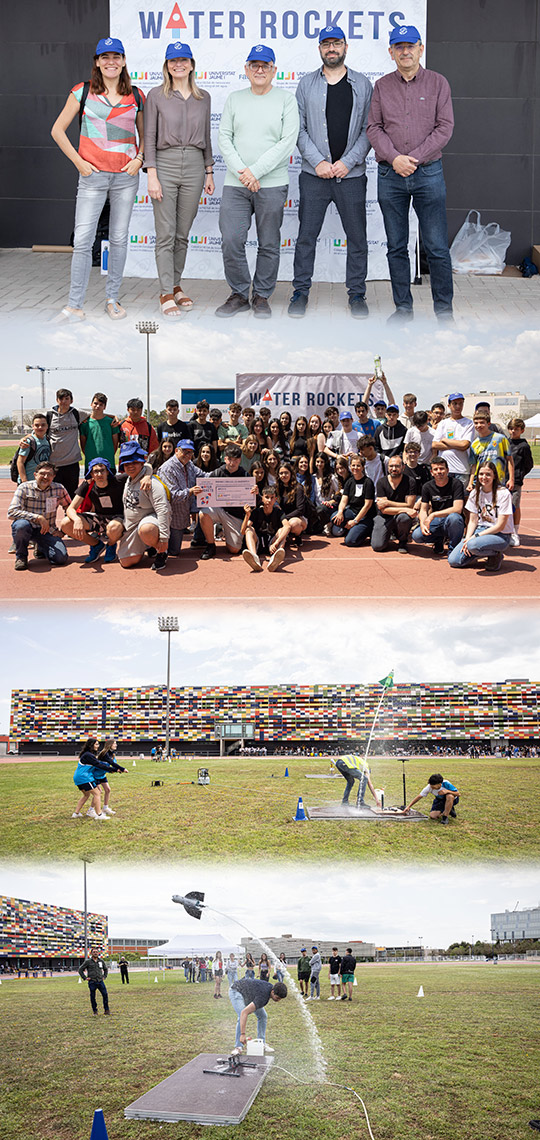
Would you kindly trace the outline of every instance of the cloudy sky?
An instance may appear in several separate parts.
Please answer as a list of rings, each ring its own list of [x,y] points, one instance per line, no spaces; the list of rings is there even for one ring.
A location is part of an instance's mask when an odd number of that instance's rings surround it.
[[[309,939],[360,939],[382,945],[422,944],[444,948],[454,940],[489,939],[491,912],[540,905],[540,867],[512,867],[490,868],[478,864],[466,869],[423,870],[415,867],[385,868],[363,864],[360,868],[317,866],[299,869],[292,866],[246,868],[210,867],[191,864],[128,868],[106,867],[96,862],[88,865],[88,909],[109,915],[109,935],[167,938],[177,935],[218,934],[238,943],[245,932],[238,922],[257,937],[278,936],[285,933]],[[0,894],[51,904],[82,909],[83,866],[80,862],[73,865],[54,864],[23,868],[0,864]],[[206,903],[222,913],[205,910],[195,932],[195,921],[171,901],[172,894],[203,890]]]
[[[28,604],[15,613],[9,605],[0,610],[4,633],[0,693],[0,732],[8,732],[11,688],[115,687],[166,683],[166,639],[157,629],[158,612],[179,617],[180,632],[171,637],[171,680],[173,685],[247,684],[375,683],[394,667],[396,681],[404,683],[422,681],[499,681],[514,677],[536,680],[540,677],[540,616],[529,613],[525,622],[519,610],[500,611],[464,608],[452,602],[451,612],[419,602],[404,611],[390,611],[387,619],[359,608],[336,615],[334,623],[325,622],[318,605],[285,603],[276,608],[241,601],[229,604],[226,610],[217,605],[179,607],[176,601],[160,612],[153,606],[113,607],[78,604],[75,619],[72,606],[55,606],[52,611]]]
[[[432,324],[403,329],[392,335],[383,323],[375,320],[353,326],[346,313],[321,321],[296,322],[281,318],[268,323],[269,327],[222,329],[198,317],[174,330],[162,322],[158,335],[152,337],[152,406],[161,409],[168,397],[183,387],[206,385],[219,388],[234,386],[236,372],[372,372],[374,355],[381,355],[383,367],[398,399],[408,388],[417,393],[421,407],[447,392],[460,389],[469,394],[481,390],[521,392],[531,398],[539,398],[538,363],[540,352],[540,329],[511,329],[495,317],[462,325],[449,331]],[[21,395],[27,408],[40,406],[40,373],[24,369],[35,364],[68,370],[49,373],[46,381],[49,406],[57,386],[67,386],[74,391],[76,405],[88,406],[96,389],[115,394],[110,408],[120,411],[129,397],[146,393],[145,342],[129,320],[119,325],[87,322],[74,328],[32,322],[31,329],[20,317],[1,324],[3,377],[0,387],[0,415],[20,409]]]

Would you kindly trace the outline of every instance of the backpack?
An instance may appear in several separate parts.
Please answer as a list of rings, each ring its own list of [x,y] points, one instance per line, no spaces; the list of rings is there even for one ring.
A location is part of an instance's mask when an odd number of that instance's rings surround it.
[[[79,128],[81,128],[84,109],[90,89],[90,81],[84,81],[79,110]],[[137,111],[140,112],[143,108],[143,101],[139,88],[132,84],[132,93],[135,98],[137,106]]]
[[[18,483],[19,473],[17,465],[17,461],[21,451],[21,446],[19,445],[10,463],[10,473],[11,479],[14,483]],[[31,457],[36,451],[37,447],[36,441],[31,437],[25,447],[28,446],[30,449],[29,453],[25,460],[25,465]]]

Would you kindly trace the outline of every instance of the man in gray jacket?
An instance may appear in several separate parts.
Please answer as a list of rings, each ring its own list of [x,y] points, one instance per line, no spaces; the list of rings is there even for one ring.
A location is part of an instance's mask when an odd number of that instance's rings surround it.
[[[312,956],[310,960],[310,997],[306,1000],[320,1000],[320,974],[322,967],[322,960],[317,945],[312,945]]]
[[[108,974],[108,968],[106,962],[101,958],[98,948],[93,948],[90,953],[90,957],[86,958],[79,968],[79,974],[82,979],[88,982],[91,1003],[93,1014],[97,1017],[98,1011],[95,993],[98,988],[102,996],[104,1014],[109,1015],[108,993],[105,984],[105,980]]]
[[[317,241],[328,206],[333,202],[339,214],[347,239],[346,284],[351,315],[357,318],[368,317],[368,309],[365,299],[365,284],[367,268],[366,213],[365,207],[366,189],[365,158],[371,147],[366,132],[372,87],[367,77],[346,67],[347,43],[343,29],[331,24],[321,31],[318,42],[323,67],[302,77],[296,91],[300,117],[300,130],[297,145],[303,160],[299,183],[300,194],[299,217],[300,226],[295,250],[293,292],[288,310],[290,317],[302,317],[306,310],[312,279]]]

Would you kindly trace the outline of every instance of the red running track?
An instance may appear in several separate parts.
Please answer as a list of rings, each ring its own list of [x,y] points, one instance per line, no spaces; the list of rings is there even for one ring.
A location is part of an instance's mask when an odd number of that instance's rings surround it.
[[[153,573],[147,560],[127,571],[118,564],[82,566],[89,547],[68,540],[70,562],[63,568],[51,568],[46,562],[30,560],[28,571],[15,572],[13,555],[6,554],[12,538],[6,512],[13,493],[13,483],[2,480],[0,487],[0,551],[0,600],[19,604],[49,601],[149,602],[174,599],[197,602],[244,600],[262,601],[359,600],[369,599],[370,604],[388,604],[400,599],[433,601],[455,599],[507,604],[538,602],[540,589],[540,480],[527,481],[522,497],[521,547],[508,550],[500,573],[492,574],[477,566],[462,571],[452,570],[446,560],[434,559],[430,549],[410,543],[408,556],[398,554],[396,547],[383,555],[375,554],[369,546],[349,550],[340,539],[313,538],[306,540],[300,550],[289,550],[285,562],[276,573],[251,571],[242,558],[228,555],[220,542],[216,559],[202,562],[199,551],[191,551],[186,541],[181,557],[170,559],[164,571]]]

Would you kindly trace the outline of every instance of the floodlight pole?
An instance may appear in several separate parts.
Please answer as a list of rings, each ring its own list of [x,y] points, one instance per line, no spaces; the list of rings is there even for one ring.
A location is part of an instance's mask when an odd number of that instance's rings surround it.
[[[179,622],[178,618],[172,617],[158,617],[158,631],[167,633],[167,693],[166,716],[166,732],[165,757],[167,760],[169,756],[170,740],[170,641],[171,633],[179,631]]]
[[[366,765],[367,763],[368,756],[379,712],[388,686],[383,686],[381,695],[377,707],[373,720],[364,756],[364,761]],[[361,795],[364,784],[360,780],[356,802],[356,806],[358,809],[360,803]]]
[[[84,952],[85,960],[88,956],[88,920],[87,897],[87,871],[86,869],[87,863],[91,863],[93,860],[87,856],[82,856],[81,859],[83,863],[83,884],[84,906]]]
[[[151,334],[156,334],[160,326],[156,322],[148,321],[142,321],[137,323],[135,327],[138,332],[146,335],[146,361],[147,399],[146,418],[149,420],[151,406],[150,399],[150,361],[149,338]]]

